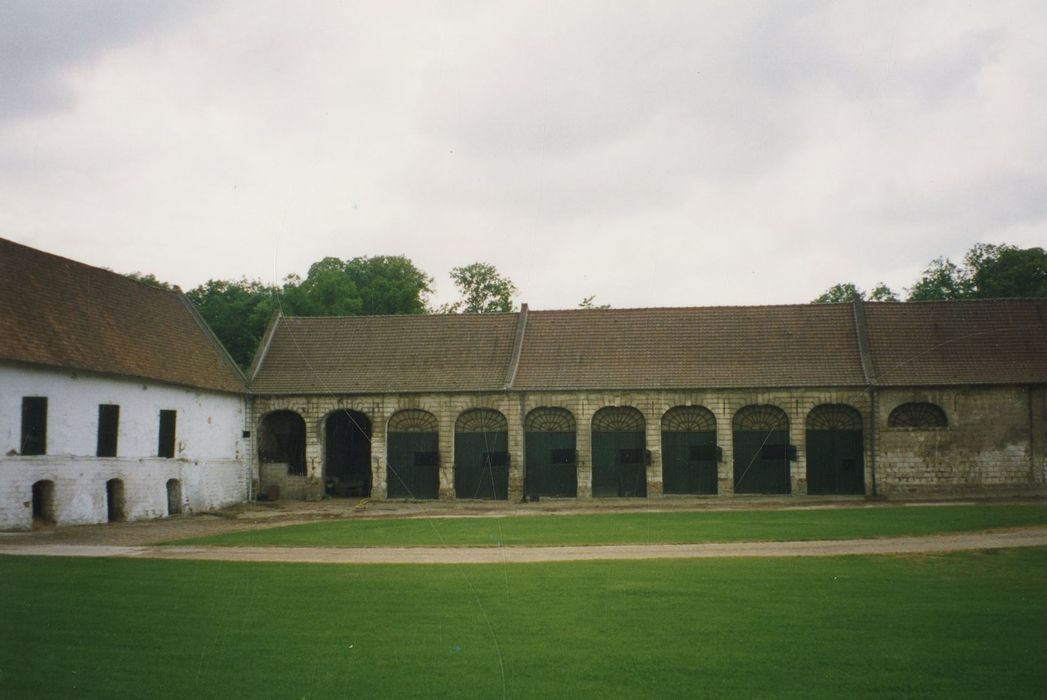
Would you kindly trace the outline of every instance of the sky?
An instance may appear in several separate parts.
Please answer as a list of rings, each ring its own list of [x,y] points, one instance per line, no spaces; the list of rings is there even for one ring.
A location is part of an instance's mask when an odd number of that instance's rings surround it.
[[[974,242],[1047,246],[1047,2],[543,2],[426,2],[122,0],[95,1],[5,0],[0,5],[0,237],[120,272],[149,272],[186,290],[210,279],[280,280],[327,256],[405,255],[435,279],[434,305],[456,298],[449,270],[481,260],[512,279],[531,308],[574,308],[585,296],[616,307],[805,303],[838,281],[870,289],[882,280],[901,294],[938,255],[959,260]]]

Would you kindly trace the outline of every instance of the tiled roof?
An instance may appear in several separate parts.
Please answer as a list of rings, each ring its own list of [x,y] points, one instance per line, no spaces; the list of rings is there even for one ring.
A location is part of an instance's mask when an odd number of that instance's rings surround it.
[[[787,306],[721,307],[555,311],[535,311],[528,314],[525,339],[513,388],[520,389],[635,389],[789,387],[798,386],[859,386],[864,384],[852,306],[848,305],[795,305]]]
[[[494,390],[504,388],[517,325],[517,314],[342,317],[279,317],[259,352],[265,353],[251,382],[251,390],[257,393],[338,393]]]
[[[0,239],[0,359],[155,380],[179,385],[230,392],[244,392],[242,376],[181,293],[156,289],[118,274]]]
[[[891,386],[1047,383],[1047,299],[997,299],[993,300],[949,302],[866,303],[864,307],[874,371],[879,384]]]

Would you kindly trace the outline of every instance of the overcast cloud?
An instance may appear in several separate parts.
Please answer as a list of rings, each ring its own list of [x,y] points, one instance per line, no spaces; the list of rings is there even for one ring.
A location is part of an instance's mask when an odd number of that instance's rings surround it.
[[[958,258],[976,241],[1047,245],[1047,6],[1041,2],[893,3],[321,2],[10,2],[0,3],[0,236],[118,271],[145,271],[189,289],[210,278],[258,277],[275,281],[325,256],[404,254],[437,279],[440,302],[454,296],[446,272],[455,265],[488,260],[513,279],[533,308],[571,308],[589,294],[617,307],[806,302],[839,280],[870,288],[882,279],[900,292],[938,254]]]

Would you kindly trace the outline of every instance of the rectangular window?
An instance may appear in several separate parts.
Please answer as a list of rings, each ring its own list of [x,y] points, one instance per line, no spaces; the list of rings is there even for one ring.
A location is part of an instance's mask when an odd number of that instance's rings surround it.
[[[22,404],[21,446],[20,453],[24,455],[46,455],[47,419],[47,397],[31,397],[23,397]]]
[[[120,409],[119,405],[100,404],[98,408],[97,457],[117,457],[117,443]]]
[[[767,444],[762,447],[760,458],[763,460],[780,460],[797,461],[797,451],[795,446],[786,444]]]
[[[551,462],[554,464],[573,464],[576,462],[575,449],[563,448],[565,449],[553,449],[551,452]]]
[[[439,462],[439,456],[438,452],[414,452],[414,466],[438,466]]]
[[[692,445],[690,448],[690,461],[712,461],[723,462],[722,449],[715,445]]]
[[[620,450],[620,464],[640,464],[649,463],[649,452],[643,448],[628,448]]]
[[[485,452],[482,454],[483,466],[509,466],[509,456],[507,452]]]
[[[159,427],[158,457],[174,458],[175,454],[176,430],[176,410],[160,410]]]

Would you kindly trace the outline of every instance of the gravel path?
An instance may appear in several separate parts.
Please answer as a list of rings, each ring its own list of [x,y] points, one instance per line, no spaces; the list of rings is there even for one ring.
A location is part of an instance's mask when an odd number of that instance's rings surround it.
[[[452,564],[545,562],[591,560],[628,560],[727,557],[785,557],[938,553],[971,550],[1047,546],[1047,528],[1025,528],[1012,530],[915,537],[819,541],[611,545],[531,547],[442,547],[354,548],[137,546],[29,543],[11,544],[0,543],[0,555],[22,555],[232,561],[322,563],[341,564]]]

